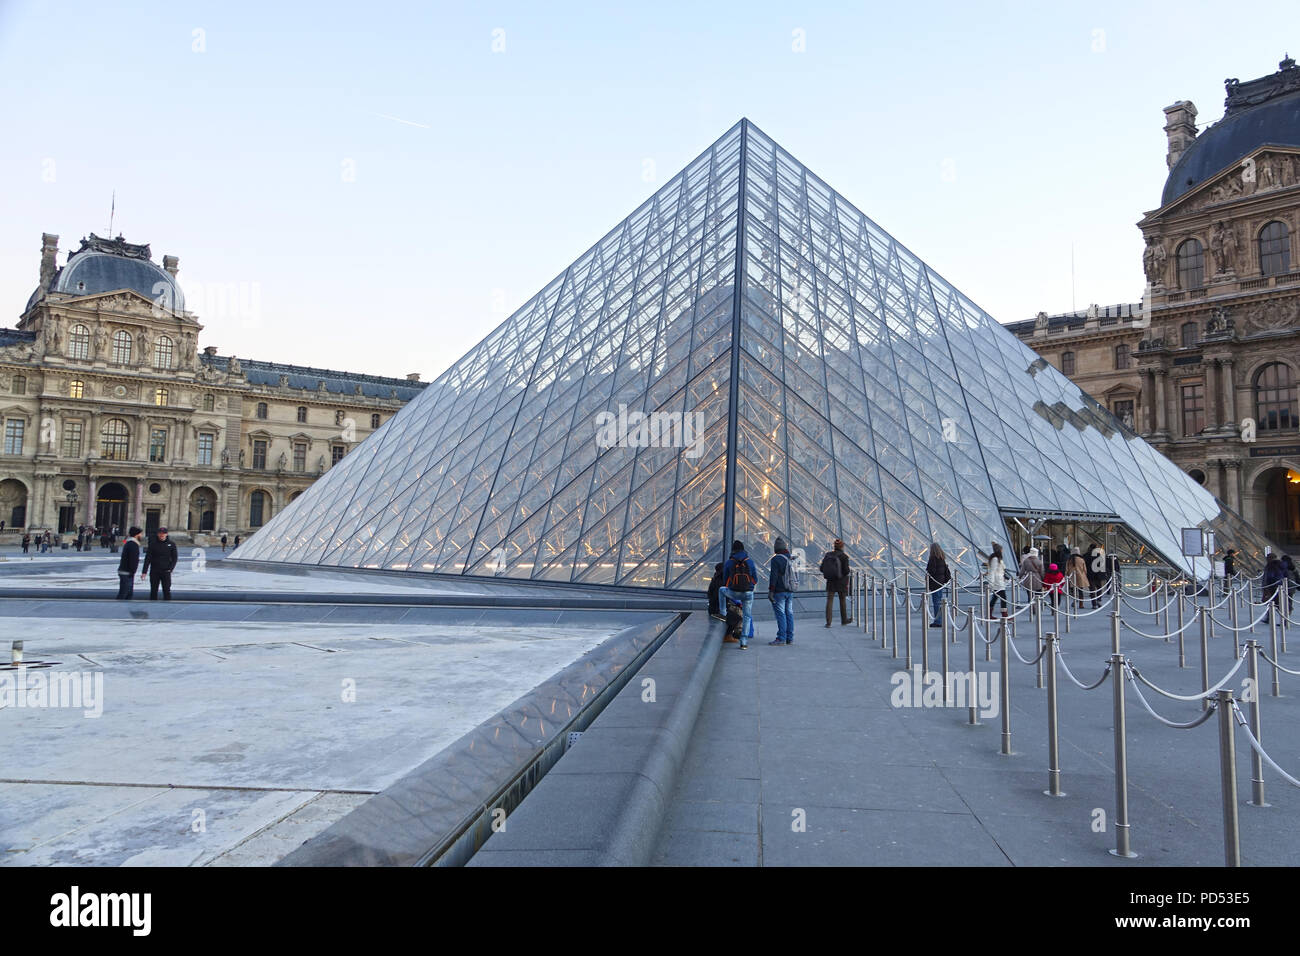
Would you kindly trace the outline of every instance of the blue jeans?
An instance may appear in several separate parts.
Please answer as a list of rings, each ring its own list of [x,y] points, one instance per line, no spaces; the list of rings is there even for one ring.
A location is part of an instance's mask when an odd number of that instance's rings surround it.
[[[725,602],[728,598],[741,606],[743,619],[740,643],[746,646],[753,633],[752,611],[753,603],[753,591],[733,591],[725,587],[719,590],[725,606]]]
[[[777,625],[777,634],[776,639],[789,643],[793,641],[793,592],[775,592],[770,597]]]
[[[940,617],[940,607],[943,596],[943,589],[941,588],[934,591],[931,595],[933,611],[933,620],[939,623],[943,623]]]

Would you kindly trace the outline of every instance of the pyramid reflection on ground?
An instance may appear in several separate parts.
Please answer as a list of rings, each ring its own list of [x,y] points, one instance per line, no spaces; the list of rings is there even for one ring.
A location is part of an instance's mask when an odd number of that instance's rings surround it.
[[[764,560],[780,534],[815,560],[838,536],[855,560],[888,575],[922,566],[932,540],[968,575],[991,541],[1008,542],[1002,511],[1078,512],[1122,521],[1168,562],[1181,566],[1179,528],[1211,527],[1251,558],[1265,543],[1247,525],[746,120],[741,121],[242,546],[237,557],[304,564],[523,578],[557,582],[702,590],[733,537]]]

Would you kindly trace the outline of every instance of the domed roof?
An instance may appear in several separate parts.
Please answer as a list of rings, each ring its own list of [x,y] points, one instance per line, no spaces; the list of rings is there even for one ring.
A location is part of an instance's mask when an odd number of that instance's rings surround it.
[[[1225,84],[1228,92],[1224,117],[1197,137],[1183,153],[1170,171],[1162,196],[1162,207],[1174,201],[1263,146],[1274,146],[1300,148],[1300,69],[1289,59],[1282,62],[1282,69],[1272,75],[1245,83],[1230,79]]]
[[[80,296],[126,289],[135,291],[168,310],[184,311],[184,296],[174,277],[151,260],[149,246],[126,243],[120,236],[112,241],[92,234],[89,239],[82,239],[82,248],[71,254],[66,265],[56,273],[48,291]],[[33,300],[39,295],[39,289],[33,295]]]

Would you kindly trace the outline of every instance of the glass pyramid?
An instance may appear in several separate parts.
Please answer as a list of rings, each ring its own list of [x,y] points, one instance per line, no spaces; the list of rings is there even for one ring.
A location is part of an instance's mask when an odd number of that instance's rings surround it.
[[[1178,543],[1180,527],[1214,527],[1249,560],[1265,543],[1241,520],[750,123],[743,119],[242,546],[237,557],[301,564],[518,578],[577,584],[703,590],[730,540],[739,537],[762,566],[779,534],[815,563],[841,537],[854,561],[888,575],[922,565],[932,539],[969,575],[992,540],[1010,546],[1001,510],[1082,513],[1120,520],[1172,565],[1187,568]]]

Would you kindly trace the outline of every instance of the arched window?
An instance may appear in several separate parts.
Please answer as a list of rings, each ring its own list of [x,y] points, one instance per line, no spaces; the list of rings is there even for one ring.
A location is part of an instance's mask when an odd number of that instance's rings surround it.
[[[126,460],[129,455],[129,443],[130,433],[128,424],[120,419],[110,419],[103,424],[101,432],[101,454],[104,459],[115,460]]]
[[[1286,225],[1279,221],[1272,221],[1265,225],[1259,234],[1258,242],[1261,273],[1264,276],[1283,274],[1290,271],[1289,251],[1289,232]]]
[[[252,528],[261,527],[270,516],[270,504],[269,495],[262,491],[254,491],[250,497],[250,512],[249,523]]]
[[[1181,346],[1186,347],[1195,346],[1199,340],[1199,331],[1197,323],[1193,321],[1189,321],[1181,326]]]
[[[307,408],[300,405],[297,409],[297,423],[307,423]]]
[[[173,342],[168,336],[160,336],[156,341],[154,347],[154,359],[153,363],[155,368],[164,370],[172,368],[173,352]]]
[[[127,364],[131,362],[133,340],[130,333],[122,329],[113,334],[112,343],[112,362],[120,364]]]
[[[371,415],[371,429],[379,429],[381,422],[380,415],[376,413]]]
[[[1061,356],[1061,372],[1067,376],[1075,375],[1075,353],[1071,351],[1064,351]]]
[[[78,324],[71,327],[68,334],[68,357],[74,359],[90,359],[90,332],[86,326]]]
[[[261,402],[256,405],[256,417],[259,419],[267,419],[268,415],[268,408],[267,403]]]
[[[84,398],[84,382],[81,380],[73,380],[69,382],[69,398],[80,399]]]
[[[1272,363],[1265,366],[1256,374],[1254,383],[1257,427],[1262,430],[1277,430],[1297,427],[1296,404],[1296,387],[1291,367],[1282,363]]]
[[[1125,370],[1130,368],[1130,346],[1126,344],[1116,345],[1114,352],[1114,366],[1116,370]]]
[[[1204,258],[1202,245],[1198,239],[1188,239],[1179,245],[1176,252],[1177,269],[1179,288],[1186,290],[1202,288],[1204,284]]]

